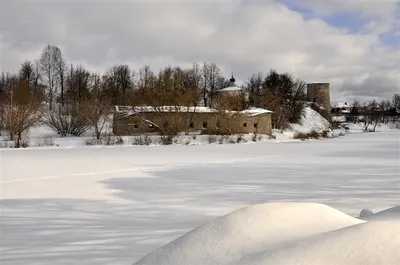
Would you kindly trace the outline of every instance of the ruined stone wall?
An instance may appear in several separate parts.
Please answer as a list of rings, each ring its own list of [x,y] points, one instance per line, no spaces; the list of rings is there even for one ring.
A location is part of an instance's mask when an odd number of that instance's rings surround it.
[[[251,116],[244,114],[237,113],[233,114],[229,113],[212,112],[208,113],[185,113],[171,112],[167,113],[147,112],[145,113],[141,113],[140,116],[132,116],[122,117],[118,114],[114,114],[113,127],[113,132],[117,135],[136,135],[146,133],[157,133],[161,132],[160,128],[164,129],[168,126],[171,126],[181,132],[192,131],[201,131],[209,133],[227,132],[236,133],[256,133],[270,135],[272,134],[271,117],[270,113],[261,114],[256,116]],[[155,126],[144,120],[148,120],[158,125]]]

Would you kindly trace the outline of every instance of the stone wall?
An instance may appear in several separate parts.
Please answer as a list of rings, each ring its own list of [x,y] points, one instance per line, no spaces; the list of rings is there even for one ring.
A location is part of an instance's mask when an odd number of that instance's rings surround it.
[[[311,83],[307,84],[307,99],[308,101],[318,105],[313,109],[315,109],[323,116],[329,121],[331,121],[331,116],[330,112],[331,108],[330,95],[330,84],[328,83]],[[324,107],[322,108],[319,107]]]
[[[113,127],[113,132],[117,135],[134,135],[146,133],[160,133],[162,130],[169,131],[173,130],[181,132],[200,131],[212,134],[223,133],[256,133],[270,135],[272,134],[271,117],[270,113],[261,114],[254,116],[250,116],[246,114],[238,113],[202,112],[197,113],[159,112],[145,112],[134,115],[124,117],[117,113],[114,114]]]

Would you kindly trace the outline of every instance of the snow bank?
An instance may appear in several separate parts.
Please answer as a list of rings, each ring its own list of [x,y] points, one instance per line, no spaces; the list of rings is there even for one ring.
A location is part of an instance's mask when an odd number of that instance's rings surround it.
[[[374,214],[371,210],[365,209],[363,209],[360,214],[360,217],[361,219],[370,221],[373,220],[393,220],[391,219],[399,220],[400,222],[400,205],[395,207],[394,207],[375,213]]]
[[[391,122],[387,123],[380,123],[376,126],[375,131],[376,132],[385,132],[398,131],[400,128],[400,123],[398,122],[392,123],[394,122]],[[349,129],[349,133],[356,133],[365,132],[364,129],[364,123],[358,122],[360,123],[348,123],[346,124]],[[369,125],[368,128],[368,130],[372,130],[374,127],[374,125]]]
[[[289,124],[289,128],[282,132],[278,130],[274,130],[273,134],[278,141],[283,142],[288,142],[293,141],[294,138],[300,134],[306,135],[315,132],[321,135],[326,132],[326,137],[330,138],[340,136],[345,134],[346,130],[342,128],[338,129],[331,129],[330,123],[322,116],[317,112],[310,107],[305,107],[304,114],[298,124],[295,123]],[[294,141],[301,141],[298,139]]]
[[[304,115],[301,120],[299,124],[290,124],[290,129],[294,132],[304,133],[306,134],[315,131],[319,133],[321,133],[324,131],[329,131],[330,125],[330,123],[323,117],[317,112],[310,107],[306,107],[304,111]]]
[[[339,265],[348,264],[355,265],[400,264],[400,222],[389,221],[383,222],[372,222],[351,226],[314,237],[295,243],[284,246],[276,252],[265,251],[257,254],[242,262],[245,264],[259,265],[263,264],[284,265],[290,264],[305,265],[321,264],[328,265]]]
[[[302,264],[306,265],[313,264],[384,264],[382,263],[359,263],[369,259],[377,261],[380,255],[377,246],[386,240],[392,239],[391,243],[386,243],[385,253],[390,254],[400,241],[399,224],[391,223],[380,226],[374,225],[357,227],[365,221],[354,218],[323,204],[309,203],[266,203],[245,208],[210,222],[191,231],[185,235],[156,250],[135,263],[134,265],[168,265],[183,264],[198,265],[211,264],[215,265],[240,264]],[[400,252],[396,255],[386,256],[387,264],[395,264],[394,260],[400,262]],[[373,236],[374,240],[367,240],[367,244],[358,244],[366,236]],[[358,263],[356,256],[349,255],[354,252],[362,256]],[[352,226],[357,228],[343,230],[339,229]],[[352,258],[350,263],[344,262],[347,258]],[[398,238],[394,240],[394,231]]]

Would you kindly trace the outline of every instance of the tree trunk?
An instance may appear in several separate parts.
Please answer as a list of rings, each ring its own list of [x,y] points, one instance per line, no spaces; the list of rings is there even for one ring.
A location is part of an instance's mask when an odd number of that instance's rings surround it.
[[[22,136],[22,135],[23,134],[19,133],[18,132],[15,146],[16,148],[20,148],[20,144]]]

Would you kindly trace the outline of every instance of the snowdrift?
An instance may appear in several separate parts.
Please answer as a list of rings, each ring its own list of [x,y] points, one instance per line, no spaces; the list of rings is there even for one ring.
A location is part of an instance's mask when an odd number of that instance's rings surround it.
[[[399,220],[400,222],[400,205],[395,207],[394,207],[375,213],[368,209],[363,209],[360,213],[360,219],[367,220],[367,221],[376,220]]]
[[[322,116],[317,112],[310,107],[306,107],[304,111],[304,115],[300,121],[299,124],[290,124],[290,128],[295,132],[304,133],[310,133],[311,131],[315,131],[319,133],[321,133],[324,131],[329,131],[330,129],[330,123]]]
[[[244,264],[255,265],[267,264],[276,265],[296,264],[300,265],[321,264],[346,264],[359,265],[394,264],[400,264],[400,219],[382,222],[368,222],[347,215],[326,205],[311,203],[267,203],[248,207],[212,221],[191,231],[183,236],[156,250],[135,263],[134,265],[173,265],[177,264],[198,265],[212,264],[217,265],[240,265]]]

